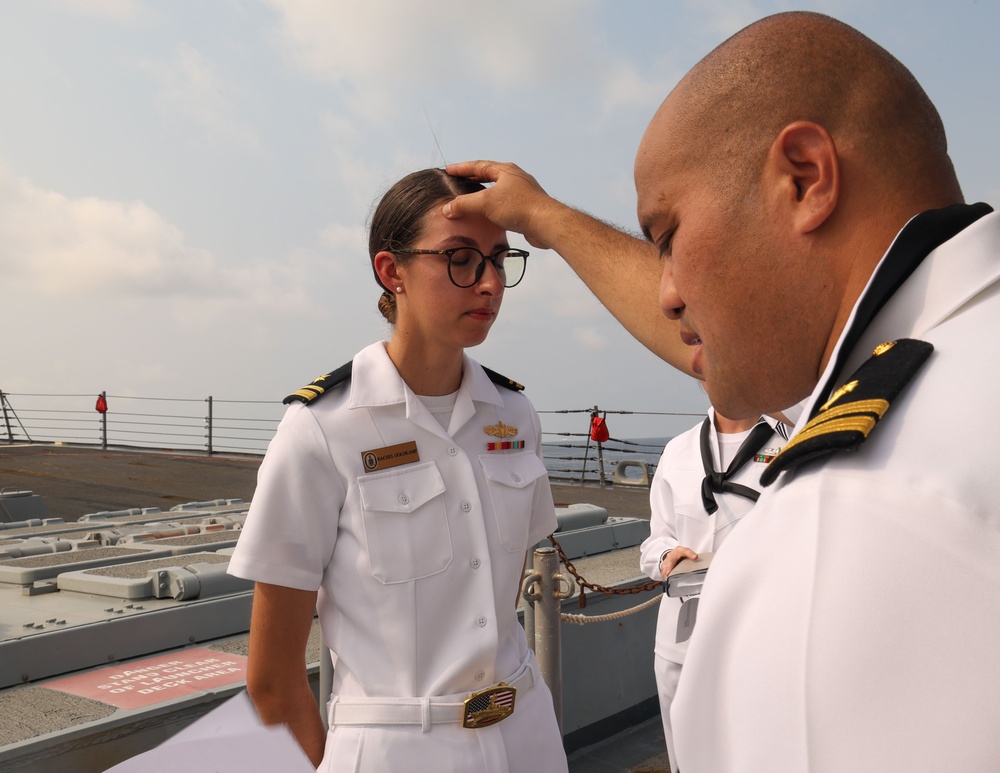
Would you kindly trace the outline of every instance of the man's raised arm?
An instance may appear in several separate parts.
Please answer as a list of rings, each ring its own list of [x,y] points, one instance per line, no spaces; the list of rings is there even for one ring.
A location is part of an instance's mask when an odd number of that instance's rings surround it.
[[[602,303],[634,337],[659,357],[684,372],[691,374],[689,348],[680,340],[677,322],[669,320],[660,310],[658,296],[662,266],[653,245],[550,197],[532,177],[514,164],[485,161],[475,161],[448,165],[449,174],[495,183],[484,191],[459,197],[447,203],[443,210],[446,217],[456,218],[469,214],[480,214],[506,230],[523,234],[532,246],[557,251]]]

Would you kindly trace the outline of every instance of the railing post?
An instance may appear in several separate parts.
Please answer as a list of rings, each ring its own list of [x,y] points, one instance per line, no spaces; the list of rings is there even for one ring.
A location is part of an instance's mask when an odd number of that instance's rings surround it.
[[[2,390],[0,390],[0,409],[2,409],[3,417],[7,435],[7,439],[9,443],[13,442],[13,436],[7,409],[7,400]]]
[[[107,430],[107,410],[101,412],[101,435],[102,449],[106,450],[108,445]],[[105,402],[107,397],[106,390],[102,390],[101,395]]]
[[[206,419],[207,437],[207,452],[209,456],[213,454],[213,398],[211,395],[207,398],[208,408],[208,414]]]
[[[599,484],[601,488],[606,487],[606,482],[604,466],[603,447],[601,440],[596,440],[597,450],[597,458],[599,474]],[[599,415],[599,408],[595,404],[592,415],[595,417]]]
[[[542,676],[551,691],[557,722],[562,730],[562,669],[561,646],[561,599],[569,596],[567,577],[556,572],[559,566],[559,559],[554,548],[545,547],[534,550],[534,569],[538,576],[538,603],[535,613],[535,650]],[[567,591],[560,590],[561,583],[566,583]]]

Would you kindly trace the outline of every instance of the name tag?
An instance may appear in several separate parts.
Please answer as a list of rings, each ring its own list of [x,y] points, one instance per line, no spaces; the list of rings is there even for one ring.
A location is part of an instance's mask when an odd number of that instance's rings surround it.
[[[368,473],[401,465],[420,461],[415,440],[409,442],[362,452],[362,459],[365,472]]]

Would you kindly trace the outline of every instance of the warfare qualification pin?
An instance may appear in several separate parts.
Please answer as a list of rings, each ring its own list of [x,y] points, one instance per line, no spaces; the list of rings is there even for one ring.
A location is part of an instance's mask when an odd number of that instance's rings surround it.
[[[513,437],[518,434],[518,429],[509,425],[505,425],[501,420],[497,424],[485,426],[484,431],[487,435],[503,439]]]

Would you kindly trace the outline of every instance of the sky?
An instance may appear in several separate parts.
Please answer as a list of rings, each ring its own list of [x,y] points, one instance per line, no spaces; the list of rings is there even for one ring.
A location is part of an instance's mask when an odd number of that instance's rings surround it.
[[[390,184],[411,170],[474,158],[510,159],[527,169],[554,197],[627,229],[637,230],[632,169],[635,150],[652,113],[687,70],[723,39],[765,14],[796,8],[822,11],[853,25],[888,49],[914,72],[942,113],[966,199],[1000,204],[1000,46],[1000,3],[968,0],[769,2],[758,0],[508,0],[502,3],[383,0],[3,0],[0,17],[0,390],[10,393],[100,393],[152,397],[275,400],[348,360],[366,344],[388,337],[366,253],[366,224],[373,204]],[[703,412],[707,399],[694,382],[658,360],[624,332],[555,253],[531,249],[525,281],[507,294],[490,338],[470,355],[524,384],[539,411],[589,408],[678,414]],[[614,437],[673,435],[697,422],[690,416],[608,419]],[[512,246],[529,247],[512,234]]]

